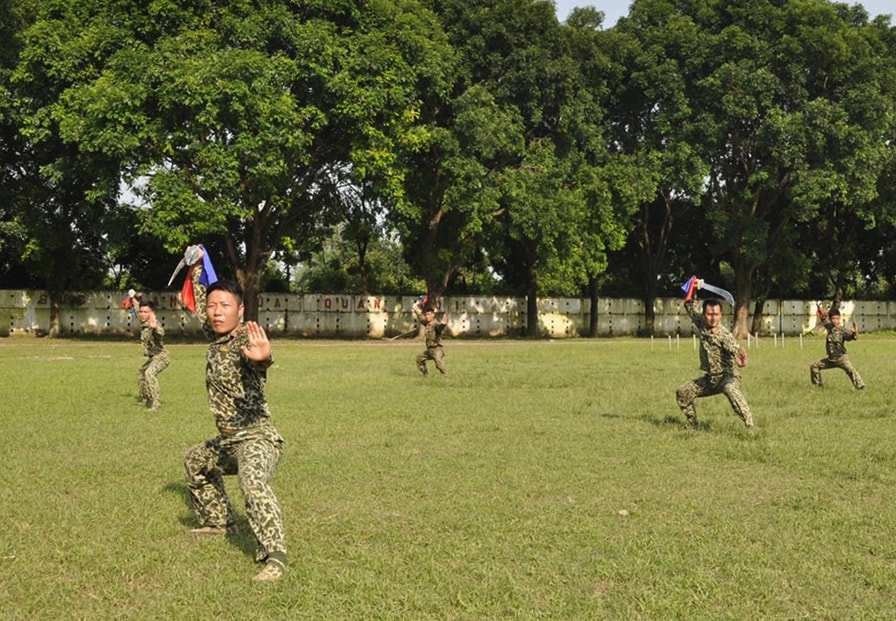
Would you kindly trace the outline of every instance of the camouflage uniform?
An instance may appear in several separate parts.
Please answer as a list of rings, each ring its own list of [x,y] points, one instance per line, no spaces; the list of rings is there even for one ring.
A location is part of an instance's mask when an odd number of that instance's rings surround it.
[[[426,349],[418,355],[415,360],[417,367],[425,377],[427,374],[426,360],[432,360],[437,368],[443,375],[448,374],[443,360],[444,353],[441,341],[441,335],[446,325],[436,321],[427,322],[422,309],[419,303],[415,303],[413,307],[413,311],[416,318],[421,324],[423,328],[425,345]]]
[[[735,358],[741,347],[728,329],[723,326],[718,326],[716,335],[706,326],[703,316],[695,310],[693,301],[688,301],[684,304],[700,339],[700,368],[705,372],[704,376],[687,382],[677,389],[677,402],[692,428],[698,426],[695,404],[696,398],[724,394],[728,399],[734,411],[743,421],[746,427],[753,427],[752,414],[748,404],[739,387],[739,376],[735,369]]]
[[[284,440],[270,422],[270,413],[264,394],[267,370],[273,363],[272,358],[263,362],[254,362],[243,357],[241,349],[248,344],[246,326],[242,325],[228,335],[218,337],[211,328],[206,313],[206,289],[198,281],[201,268],[197,266],[193,274],[197,313],[207,337],[211,340],[207,353],[206,381],[210,408],[220,435],[190,448],[185,455],[185,470],[188,487],[197,518],[201,525],[234,529],[235,514],[226,492],[222,476],[236,474],[245,500],[249,524],[258,542],[256,561],[274,561],[286,567],[285,534],[280,506],[269,482],[282,453]]]
[[[845,345],[845,341],[857,340],[857,335],[850,330],[846,330],[842,325],[836,326],[828,320],[823,324],[827,332],[826,343],[827,358],[818,361],[810,365],[810,374],[812,385],[823,386],[821,370],[835,368],[840,368],[848,375],[855,388],[864,389],[865,385],[860,375],[850,362]]]
[[[158,410],[160,406],[160,389],[157,375],[170,365],[169,355],[164,346],[164,330],[160,325],[153,328],[146,324],[141,324],[140,341],[147,360],[140,368],[137,375],[139,398],[150,410]]]

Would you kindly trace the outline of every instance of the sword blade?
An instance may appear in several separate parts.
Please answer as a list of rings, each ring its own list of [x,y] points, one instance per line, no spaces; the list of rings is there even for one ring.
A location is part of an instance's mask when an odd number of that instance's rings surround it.
[[[398,339],[409,335],[418,331],[418,328],[414,328],[408,331],[392,337],[387,340],[392,341],[393,341]]]
[[[733,295],[729,292],[719,287],[714,286],[704,282],[700,285],[700,289],[704,289],[718,295],[727,301],[730,305],[735,306],[735,301]]]
[[[174,280],[180,270],[186,265],[186,261],[182,258],[174,270],[168,282],[167,286],[170,286]]]

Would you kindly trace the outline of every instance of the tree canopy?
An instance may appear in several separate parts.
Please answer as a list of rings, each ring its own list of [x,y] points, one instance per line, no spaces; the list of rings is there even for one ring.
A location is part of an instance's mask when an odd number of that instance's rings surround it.
[[[644,300],[650,334],[654,297],[674,294],[681,281],[694,272],[736,292],[736,334],[753,330],[748,318],[772,295],[892,296],[896,270],[887,241],[895,218],[893,137],[896,120],[896,33],[886,17],[870,21],[862,7],[817,0],[795,2],[634,0],[628,15],[608,29],[595,8],[576,9],[563,24],[543,0],[429,0],[220,2],[11,0],[3,6],[0,47],[0,186],[8,200],[0,206],[0,274],[5,285],[46,288],[57,302],[65,293],[109,283],[155,282],[189,243],[203,242],[223,257],[222,272],[240,280],[247,292],[247,317],[253,318],[259,287],[282,280],[285,287],[347,287],[361,292],[421,286],[434,297],[456,291],[522,293],[528,298],[531,336],[538,334],[536,303],[539,295],[590,295],[637,292]]]

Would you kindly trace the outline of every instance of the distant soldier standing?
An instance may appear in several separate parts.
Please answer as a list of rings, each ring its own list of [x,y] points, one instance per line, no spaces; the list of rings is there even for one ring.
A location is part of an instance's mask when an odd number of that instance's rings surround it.
[[[685,301],[685,306],[700,340],[700,368],[705,374],[701,377],[687,382],[677,389],[676,398],[681,411],[685,414],[689,426],[697,429],[699,425],[694,402],[697,398],[721,394],[726,396],[734,411],[743,421],[747,428],[753,428],[752,413],[739,385],[739,376],[734,367],[744,367],[747,363],[747,353],[727,328],[721,325],[722,313],[720,299],[708,299],[704,301],[702,315],[695,312],[693,299],[694,287],[690,287]]]
[[[440,321],[436,323],[434,309],[429,303],[428,296],[422,296],[413,306],[414,315],[423,327],[425,350],[416,357],[416,366],[425,377],[428,373],[426,361],[431,359],[437,368],[443,375],[447,375],[447,370],[443,362],[444,354],[441,340],[441,336],[448,322],[447,314],[443,314]]]
[[[258,543],[255,561],[267,563],[255,579],[261,581],[279,580],[284,574],[287,563],[284,529],[280,505],[269,483],[282,453],[284,440],[271,423],[269,409],[264,394],[267,370],[273,363],[270,343],[262,327],[251,321],[243,323],[243,293],[239,284],[231,281],[217,281],[205,288],[200,279],[203,266],[197,262],[191,274],[197,312],[210,343],[207,353],[206,381],[210,408],[220,435],[188,449],[185,458],[185,470],[188,488],[201,527],[190,531],[196,534],[228,534],[236,531],[235,514],[226,492],[222,476],[236,474],[245,500],[248,520]]]
[[[157,375],[170,365],[169,355],[164,345],[164,328],[159,325],[156,316],[154,302],[141,300],[137,314],[141,325],[140,339],[144,355],[147,359],[138,371],[138,384],[139,398],[150,411],[158,411],[160,407],[160,387]]]
[[[845,345],[846,341],[856,340],[858,329],[856,324],[853,320],[851,330],[847,331],[841,324],[841,312],[835,308],[826,314],[819,304],[817,310],[817,314],[823,328],[827,331],[826,344],[827,357],[811,364],[810,369],[810,376],[812,384],[821,387],[823,383],[821,375],[822,370],[834,368],[842,369],[848,376],[856,389],[864,389],[865,385],[860,375],[850,362]]]

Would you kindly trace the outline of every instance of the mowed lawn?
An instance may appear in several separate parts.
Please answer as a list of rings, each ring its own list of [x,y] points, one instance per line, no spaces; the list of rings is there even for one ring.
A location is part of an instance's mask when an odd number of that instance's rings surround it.
[[[138,342],[0,338],[0,495],[0,619],[11,619],[621,619],[896,619],[896,389],[894,383],[896,336],[868,334],[848,347],[869,388],[855,392],[841,371],[825,371],[826,389],[810,387],[808,364],[824,355],[824,337],[754,342],[742,384],[760,431],[750,435],[722,396],[697,401],[704,430],[686,431],[673,396],[677,385],[700,374],[691,339],[509,340],[447,340],[448,377],[420,377],[413,364],[421,341],[274,341],[276,364],[269,373],[268,395],[274,422],[288,443],[274,481],[285,515],[291,566],[281,583],[255,584],[254,543],[236,481],[227,480],[244,532],[233,538],[198,538],[187,533],[194,523],[183,482],[182,456],[186,448],[216,433],[204,396],[204,344],[169,344],[173,364],[161,375],[163,410],[152,414],[136,405],[136,371],[142,361]]]

